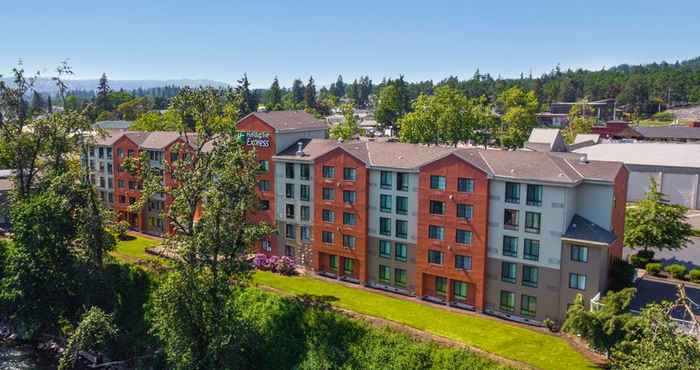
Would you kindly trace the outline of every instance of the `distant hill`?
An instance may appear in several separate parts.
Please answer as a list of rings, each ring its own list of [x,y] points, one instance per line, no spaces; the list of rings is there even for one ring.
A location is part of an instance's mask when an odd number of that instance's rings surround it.
[[[112,90],[134,90],[140,88],[145,89],[159,87],[170,86],[185,87],[183,86],[197,87],[201,86],[214,87],[226,87],[230,85],[223,82],[205,79],[170,79],[168,80],[109,80],[109,85]],[[82,79],[78,80],[67,80],[69,90],[83,90],[88,91],[95,90],[98,85],[99,79]],[[39,78],[35,84],[35,88],[38,92],[48,94],[55,94],[57,90],[54,82],[48,78]],[[2,79],[7,82],[11,82],[12,79],[6,77]]]

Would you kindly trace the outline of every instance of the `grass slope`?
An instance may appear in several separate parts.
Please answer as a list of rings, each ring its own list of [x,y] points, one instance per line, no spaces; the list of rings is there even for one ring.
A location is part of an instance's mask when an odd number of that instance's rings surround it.
[[[130,235],[130,240],[118,240],[116,248],[110,253],[116,258],[126,262],[133,263],[139,260],[144,260],[156,258],[156,257],[149,255],[145,252],[146,248],[157,246],[161,242],[158,240],[140,236]]]
[[[308,294],[336,297],[334,305],[360,313],[383,318],[421,330],[449,338],[503,357],[523,362],[542,369],[588,369],[597,367],[562,339],[533,330],[481,317],[453,312],[406,300],[398,299],[381,294],[353,288],[311,277],[287,277],[267,272],[258,272],[253,276],[256,283],[296,294]]]

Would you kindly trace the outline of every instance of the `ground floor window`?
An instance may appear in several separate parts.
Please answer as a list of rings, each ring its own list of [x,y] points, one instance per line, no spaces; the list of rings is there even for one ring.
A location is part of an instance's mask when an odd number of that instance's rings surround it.
[[[338,257],[334,255],[330,255],[332,256],[329,256],[329,267],[331,271],[337,271],[338,267]]]
[[[384,283],[389,283],[391,280],[391,274],[389,266],[379,265],[379,280]]]
[[[536,314],[536,306],[537,300],[535,296],[522,295],[521,300],[521,314],[525,316],[535,316]]]
[[[506,311],[510,312],[514,311],[515,305],[515,294],[511,292],[505,291],[501,291],[500,294],[500,309]]]
[[[407,274],[406,270],[397,268],[394,270],[395,278],[395,283],[396,285],[401,287],[405,287],[407,283]]]
[[[458,281],[453,281],[454,299],[462,301],[467,301],[468,287],[467,283]]]
[[[436,277],[435,280],[435,287],[436,293],[437,295],[442,297],[446,296],[447,292],[447,279],[443,277]]]
[[[349,258],[345,258],[344,261],[344,270],[345,274],[350,275],[353,273],[354,267],[354,262],[353,260]]]

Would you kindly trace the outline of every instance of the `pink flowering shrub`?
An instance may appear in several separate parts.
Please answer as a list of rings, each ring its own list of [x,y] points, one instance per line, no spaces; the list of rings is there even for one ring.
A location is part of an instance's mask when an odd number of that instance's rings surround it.
[[[252,267],[258,270],[276,272],[285,275],[293,275],[295,272],[295,264],[292,258],[285,256],[280,257],[274,255],[269,257],[261,253],[249,256],[248,260]]]

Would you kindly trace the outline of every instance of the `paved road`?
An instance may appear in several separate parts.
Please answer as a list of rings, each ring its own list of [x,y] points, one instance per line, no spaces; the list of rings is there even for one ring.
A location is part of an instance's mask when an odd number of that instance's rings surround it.
[[[677,251],[656,251],[654,258],[660,260],[663,264],[680,263],[684,264],[689,268],[700,268],[700,238],[694,237],[685,249]],[[700,211],[690,211],[688,214],[688,222],[696,229],[700,229]],[[624,254],[625,256],[636,253],[636,251],[625,248]]]

